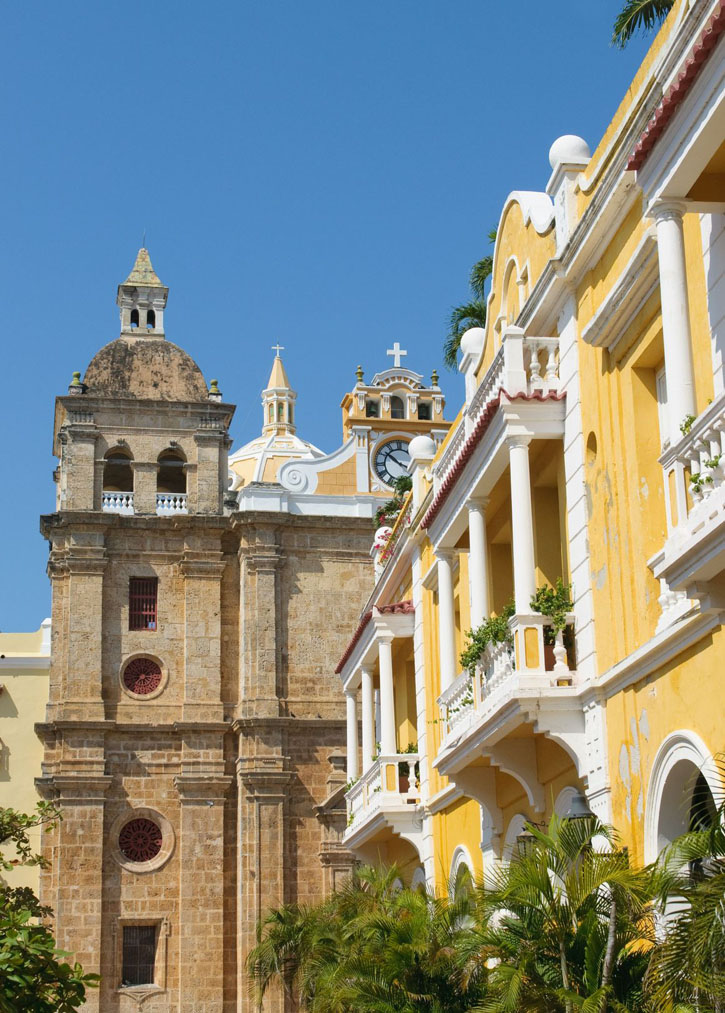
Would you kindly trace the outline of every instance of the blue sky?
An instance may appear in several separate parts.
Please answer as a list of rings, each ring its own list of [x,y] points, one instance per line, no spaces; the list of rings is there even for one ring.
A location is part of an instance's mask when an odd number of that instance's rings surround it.
[[[496,224],[505,195],[514,188],[543,189],[549,176],[548,147],[561,133],[580,133],[594,148],[645,51],[640,41],[621,54],[608,43],[619,0],[493,3],[488,0],[390,0],[355,5],[345,0],[221,0],[205,4],[174,0],[14,3],[4,6],[2,57],[4,139],[2,272],[5,375],[2,417],[0,522],[5,535],[0,578],[0,630],[34,629],[49,611],[46,546],[38,532],[38,515],[54,510],[52,439],[53,400],[100,346],[119,335],[115,288],[129,271],[145,230],[154,267],[170,290],[166,335],[190,352],[238,408],[233,428],[235,448],[259,432],[259,394],[270,372],[272,344],[280,340],[290,379],[298,391],[299,433],[327,451],[340,443],[340,401],[361,362],[368,376],[386,365],[385,351],[395,339],[410,351],[405,364],[428,375],[439,366],[449,307],[466,298],[469,266],[488,251],[487,231]],[[440,370],[452,418],[463,393],[459,378]]]

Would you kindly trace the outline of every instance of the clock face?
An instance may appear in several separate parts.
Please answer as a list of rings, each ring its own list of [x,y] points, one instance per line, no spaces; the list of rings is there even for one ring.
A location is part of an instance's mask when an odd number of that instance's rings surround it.
[[[390,486],[398,478],[408,473],[408,466],[410,459],[407,441],[400,439],[393,439],[383,444],[376,453],[374,461],[374,469],[377,475],[385,484]]]

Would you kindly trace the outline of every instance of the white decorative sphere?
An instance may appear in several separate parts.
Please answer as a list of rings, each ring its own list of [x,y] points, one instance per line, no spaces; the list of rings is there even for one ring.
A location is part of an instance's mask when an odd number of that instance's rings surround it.
[[[559,164],[574,164],[585,163],[590,160],[591,154],[588,144],[584,139],[576,135],[567,134],[560,137],[552,144],[549,153],[549,159],[552,170],[556,169]]]
[[[429,437],[425,435],[418,435],[411,440],[408,446],[408,449],[411,461],[415,462],[432,459],[435,455],[436,451],[436,446],[433,440]]]
[[[485,339],[485,330],[480,327],[473,327],[464,332],[461,339],[461,350],[464,355],[472,354],[473,355],[479,355],[483,350]]]

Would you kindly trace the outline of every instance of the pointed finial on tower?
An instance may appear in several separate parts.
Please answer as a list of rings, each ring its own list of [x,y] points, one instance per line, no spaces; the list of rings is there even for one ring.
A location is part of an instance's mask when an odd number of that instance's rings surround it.
[[[128,277],[124,283],[126,285],[140,285],[146,287],[153,287],[164,288],[163,284],[156,274],[151,263],[148,251],[144,245],[138,252],[133,268]]]
[[[222,394],[218,387],[218,379],[211,379],[210,384],[209,390],[208,394],[209,400],[218,401],[222,401]]]
[[[362,384],[363,382],[364,374],[362,366],[358,365],[356,372],[357,383]]]
[[[72,379],[68,389],[70,394],[76,394],[83,393],[83,385],[81,381],[81,375],[80,371],[74,371],[72,374]]]
[[[433,387],[437,387],[439,382],[439,376],[438,371],[434,369],[431,375],[431,382]]]

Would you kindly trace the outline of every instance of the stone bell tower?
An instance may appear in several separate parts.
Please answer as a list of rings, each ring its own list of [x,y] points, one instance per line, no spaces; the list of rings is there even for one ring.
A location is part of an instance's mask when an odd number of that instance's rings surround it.
[[[102,977],[100,989],[88,992],[88,1010],[123,1011],[221,1013],[235,993],[235,746],[228,713],[237,700],[239,584],[238,560],[223,502],[227,481],[228,429],[233,413],[212,381],[210,390],[191,356],[165,339],[164,320],[168,291],[154,272],[146,249],[140,249],[131,274],[117,289],[122,333],[95,355],[82,379],[75,373],[66,396],[57,397],[54,430],[58,511],[42,518],[41,530],[50,543],[53,631],[50,695],[46,721],[37,728],[46,749],[39,790],[61,808],[63,819],[45,844],[52,865],[42,878],[42,897],[55,911],[58,945]]]

